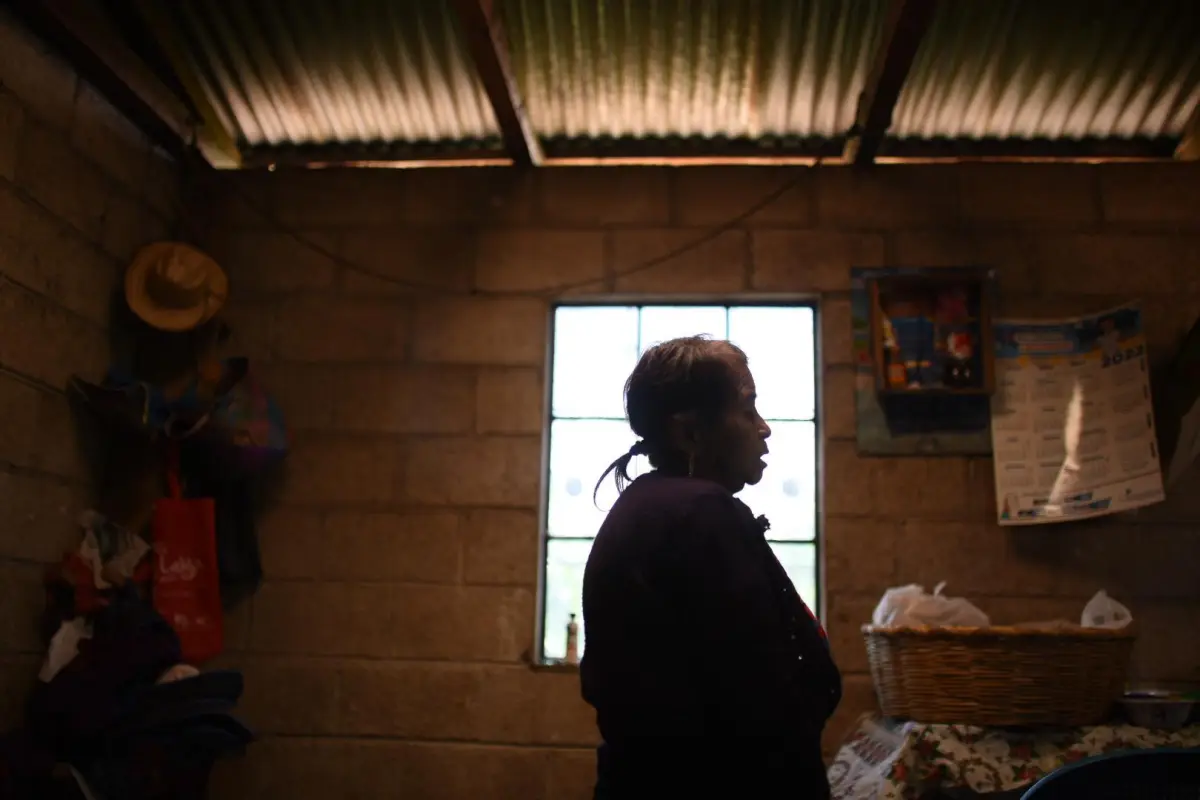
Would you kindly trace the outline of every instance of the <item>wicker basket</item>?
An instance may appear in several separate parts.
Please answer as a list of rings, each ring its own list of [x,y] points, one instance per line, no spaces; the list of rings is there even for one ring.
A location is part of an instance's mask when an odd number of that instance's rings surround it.
[[[969,628],[881,628],[869,625],[863,627],[872,676],[884,715],[928,723],[968,724],[981,726],[1086,725],[1104,722],[1125,687],[1127,669],[1136,635],[1131,627],[1117,631],[1097,629],[1042,630],[1007,627]]]

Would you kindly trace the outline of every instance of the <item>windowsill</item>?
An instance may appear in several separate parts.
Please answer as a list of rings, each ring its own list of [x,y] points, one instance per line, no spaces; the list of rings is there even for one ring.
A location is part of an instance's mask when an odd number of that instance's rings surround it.
[[[576,664],[569,664],[558,661],[537,661],[530,664],[531,670],[538,672],[569,673],[579,673],[579,666]]]

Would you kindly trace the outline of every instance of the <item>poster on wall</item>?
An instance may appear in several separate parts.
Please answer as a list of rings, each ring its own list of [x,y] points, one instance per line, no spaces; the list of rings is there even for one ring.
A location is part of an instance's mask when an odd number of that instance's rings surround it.
[[[884,279],[923,278],[937,275],[939,279],[957,277],[990,285],[993,279],[993,271],[984,267],[934,267],[930,268],[853,268],[851,274],[852,353],[855,369],[856,439],[858,452],[863,455],[891,456],[988,455],[993,450],[989,427],[990,402],[986,395],[964,395],[950,392],[880,395],[872,336],[872,282]]]
[[[1098,314],[1052,321],[998,321],[995,329],[997,390],[992,399],[992,429],[998,520],[1001,525],[1030,525],[1075,520],[1129,510],[1162,501],[1164,493],[1151,401],[1149,372],[1141,311],[1133,304]]]

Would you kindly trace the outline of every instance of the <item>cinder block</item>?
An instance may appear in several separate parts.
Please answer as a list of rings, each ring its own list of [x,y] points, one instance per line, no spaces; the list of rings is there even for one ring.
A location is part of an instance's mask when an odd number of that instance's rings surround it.
[[[1008,590],[1006,594],[1089,597],[1101,585],[1118,597],[1136,588],[1132,581],[1134,571],[1128,555],[1136,546],[1136,530],[1122,524],[1115,518],[1085,521],[1069,526],[1057,526],[1062,529],[1055,537],[1047,537],[1041,526],[1005,528],[1008,561],[1011,565],[1010,574],[1019,575],[1019,591]],[[1082,602],[1067,617],[1078,617]]]
[[[544,408],[544,388],[541,369],[514,367],[510,368],[483,368],[479,370],[477,392],[476,416],[477,432],[482,433],[541,433],[546,423]]]
[[[93,323],[60,308],[42,297],[0,278],[0,363],[10,369],[54,386],[64,386],[72,373],[94,379],[107,365],[107,343],[103,330]]]
[[[877,514],[887,517],[901,519],[967,519],[967,461],[963,458],[944,457],[940,458],[871,458],[862,464],[873,473],[874,494],[873,507]]]
[[[284,797],[296,800],[316,800],[329,797],[371,797],[387,795],[445,800],[477,800],[484,797],[522,798],[526,800],[552,800],[546,793],[547,751],[533,748],[439,743],[420,743],[381,739],[316,739],[290,738],[268,739],[255,745],[254,757],[220,764],[213,774],[214,795],[226,798]]]
[[[50,562],[59,559],[64,551],[78,543],[80,532],[77,523],[78,514],[87,507],[89,491],[82,485],[45,476],[0,471],[0,507],[7,509],[9,522],[0,530],[0,553],[5,557],[37,562]],[[17,427],[18,417],[8,414],[7,404],[0,400],[0,407],[5,407],[4,418],[10,428]],[[6,454],[0,458],[10,460]]]
[[[102,246],[121,266],[127,266],[142,247],[149,244],[173,239],[171,225],[134,194],[118,187],[110,196],[102,236]]]
[[[1144,682],[1160,681],[1165,682],[1195,684],[1200,675],[1200,638],[1194,634],[1196,615],[1196,600],[1195,596],[1183,601],[1160,601],[1130,602],[1131,611],[1140,630],[1133,657],[1132,672],[1135,679]]]
[[[27,699],[37,684],[37,675],[42,659],[39,655],[9,655],[0,660],[0,725],[9,730],[15,730],[24,724],[26,717]]]
[[[308,545],[323,540],[325,512],[317,509],[299,509],[276,506],[267,508],[257,521],[257,533],[260,544],[265,575],[268,580],[316,577],[327,567],[327,548],[321,547],[317,550],[324,561],[315,564],[312,550]]]
[[[1099,180],[1096,168],[1090,165],[1070,164],[966,164],[958,166],[958,173],[962,215],[965,222],[997,228],[1063,227],[1079,229],[1100,224]]]
[[[36,117],[64,132],[69,129],[77,81],[76,73],[25,27],[5,12],[0,18],[0,51],[6,55],[0,63],[0,83],[17,97]]]
[[[982,596],[1026,593],[1021,585],[1022,571],[1012,564],[1007,543],[1008,533],[995,524],[930,521],[907,521],[905,525],[900,545],[897,550],[897,585],[913,583],[924,585],[929,591],[941,581],[947,581],[947,595],[970,598]]]
[[[711,232],[704,229],[653,229],[649,230],[619,230],[612,233],[617,292],[726,294],[740,292],[747,288],[749,245],[744,230],[730,230],[702,242]],[[682,251],[665,261],[659,260],[678,251]],[[651,261],[657,262],[652,266],[644,267]]]
[[[754,267],[752,288],[759,291],[812,292],[848,291],[850,287],[850,271],[852,267],[871,267],[884,265],[884,244],[881,235],[866,233],[845,233],[805,230],[788,231],[762,230],[752,232]]]
[[[0,562],[0,606],[5,612],[0,616],[0,654],[43,654],[45,646],[39,628],[45,603],[45,594],[43,586],[43,568],[39,565],[10,562]]]
[[[277,173],[259,170],[210,172],[202,175],[181,188],[186,192],[186,200],[191,222],[212,238],[233,230],[277,231],[283,222],[276,217],[272,205]]]
[[[125,186],[137,191],[145,184],[149,167],[149,144],[145,136],[88,83],[81,82],[76,93],[70,140],[72,145],[110,176]]]
[[[994,461],[989,458],[967,458],[966,469],[966,505],[967,511],[964,520],[991,523],[997,519],[997,508],[995,494]]]
[[[24,109],[16,99],[9,93],[0,91],[0,177],[12,181],[15,177],[19,143],[24,123]]]
[[[258,377],[278,404],[289,429],[301,431],[330,432],[334,427],[334,407],[338,394],[343,390],[337,381],[345,370],[328,365],[318,364],[290,364],[269,363],[258,365],[256,369]]]
[[[1140,600],[1167,602],[1197,598],[1200,594],[1192,567],[1200,553],[1200,534],[1193,523],[1183,522],[1172,524],[1141,521],[1152,516],[1139,510],[1117,524],[1091,530],[1080,530],[1069,551],[1067,570],[1076,578],[1067,585],[1076,594],[1088,597],[1099,588],[1109,588],[1111,593],[1125,589]]]
[[[824,513],[828,515],[865,516],[873,512],[873,475],[865,459],[859,460],[854,440],[827,440],[824,449],[823,477],[824,491]]]
[[[401,224],[404,220],[405,207],[404,186],[407,176],[404,170],[378,170],[347,168],[331,168],[318,170],[296,169],[282,169],[269,173],[265,181],[273,215],[284,224],[305,229],[323,229],[345,227],[383,227]]]
[[[460,566],[459,518],[454,512],[397,512],[329,512],[320,527],[305,523],[291,530],[292,540],[276,535],[269,548],[264,544],[264,558],[270,557],[271,577],[345,581],[410,581],[424,583],[453,584],[459,582]]]
[[[24,203],[16,194],[6,189],[0,189],[0,215],[4,215],[5,241],[3,271],[14,280],[100,325],[107,324],[111,307],[111,295],[119,284],[120,269],[118,263],[63,222],[33,205]]]
[[[266,582],[256,597],[250,648],[256,653],[273,654],[377,657],[388,658],[518,662],[532,645],[532,617],[534,604],[531,590],[519,588],[461,587],[427,584]]]
[[[340,233],[340,253],[352,266],[341,264],[343,290],[350,294],[393,295],[409,295],[426,287],[462,291],[470,290],[474,279],[475,259],[479,236],[478,230],[459,227],[417,228],[386,228],[350,229]]]
[[[378,505],[387,503],[392,496],[403,452],[403,445],[395,440],[359,437],[337,437],[328,435],[307,434],[294,436],[287,462],[285,480],[281,501],[287,505],[306,506],[323,505]]]
[[[10,375],[0,373],[0,415],[6,422],[0,429],[0,460],[20,466],[30,467],[36,455],[37,437],[37,424],[41,401],[41,390]]]
[[[589,800],[593,797],[596,780],[596,752],[594,748],[585,749],[562,749],[549,751],[549,772],[546,797],[555,800]]]
[[[820,410],[824,437],[834,439],[853,439],[856,435],[856,383],[858,379],[856,371],[847,365],[839,365],[825,370],[822,384],[823,400]]]
[[[561,168],[539,171],[536,176],[538,184],[538,201],[535,219],[552,224],[577,226],[640,225],[667,225],[670,221],[669,170],[660,168],[635,167],[603,169],[589,168]]]
[[[505,666],[499,665],[405,662],[355,662],[343,664],[338,670],[337,711],[339,734],[349,736],[371,736],[416,739],[526,743],[533,739],[532,697],[527,694],[529,671],[524,665]]]
[[[237,667],[244,674],[245,692],[239,704],[239,712],[259,735],[290,734],[309,736],[329,736],[339,732],[338,718],[339,662],[326,659],[262,657],[250,657],[240,660]]]
[[[1032,259],[1041,276],[1041,285],[1048,296],[1125,294],[1128,299],[1157,295],[1177,296],[1183,292],[1200,290],[1200,278],[1182,264],[1194,265],[1200,257],[1200,236],[1133,235],[1111,234],[1065,234],[1039,237],[1031,241]]]
[[[392,586],[380,583],[280,582],[266,581],[255,596],[249,651],[258,654],[273,654],[319,656],[388,656],[394,651],[393,640],[401,634],[392,624]]]
[[[88,470],[81,451],[74,418],[66,396],[39,391],[34,450],[31,457],[31,464],[36,470],[63,477],[83,481],[89,479]]]
[[[385,433],[469,433],[475,429],[476,377],[471,369],[452,367],[364,367],[338,368],[325,375],[324,380],[337,382],[328,388],[333,407],[333,427],[338,430]]]
[[[112,187],[103,173],[71,148],[66,138],[41,125],[27,123],[24,127],[16,173],[17,183],[37,201],[95,243],[102,241],[104,220]]]
[[[151,146],[147,163],[146,179],[141,188],[142,196],[159,215],[170,220],[176,220],[185,214],[190,218],[199,211],[194,204],[185,204],[182,194],[183,190],[182,168],[174,158],[157,146]]]
[[[549,322],[547,305],[543,300],[528,298],[423,298],[417,307],[415,317],[413,353],[414,360],[430,363],[443,363],[541,366],[546,356],[546,340]]]
[[[1171,229],[1200,227],[1200,162],[1173,162],[1161,164],[1108,164],[1099,168],[1105,222],[1150,228]]]
[[[572,672],[546,671],[528,674],[526,693],[528,700],[529,712],[534,724],[534,739],[536,743],[556,746],[583,747],[593,748],[601,742],[596,724],[595,711],[582,699],[579,676]]]
[[[905,267],[948,267],[983,266],[994,268],[999,291],[1005,293],[1038,291],[1042,270],[1035,266],[1033,249],[1029,236],[1018,234],[997,234],[981,229],[947,229],[935,230],[899,231],[892,234],[889,265]]]
[[[404,175],[405,217],[410,222],[441,225],[455,223],[493,225],[518,224],[530,221],[535,194],[533,173],[505,168],[453,169],[449,174],[439,169],[413,170]]]
[[[481,509],[466,513],[462,528],[464,582],[468,584],[482,584],[534,586],[537,580],[538,538],[540,534],[537,514],[533,511]]]
[[[405,301],[372,300],[325,295],[321,296],[295,296],[284,301],[279,311],[278,322],[274,329],[276,353],[281,360],[303,362],[394,362],[406,359],[413,313]]]
[[[731,166],[681,169],[673,172],[674,188],[675,222],[685,226],[725,225],[746,214],[777,193],[776,198],[746,218],[743,224],[750,226],[805,228],[814,223],[815,201],[813,179],[814,171],[808,168]]]
[[[475,286],[482,291],[503,292],[549,292],[565,285],[583,285],[602,280],[604,276],[604,234],[599,231],[569,231],[514,229],[488,229],[480,233],[475,251]]]
[[[392,597],[391,616],[392,630],[405,632],[393,641],[392,657],[418,659],[440,659],[464,661],[520,662],[527,658],[533,643],[533,616],[536,605],[532,589],[516,587],[456,587],[410,584],[396,584]]]
[[[879,600],[879,594],[859,594],[836,590],[831,585],[829,593],[828,609],[823,615],[833,657],[842,673],[865,673],[870,671],[861,626],[871,622],[872,613]]]
[[[942,227],[954,225],[961,219],[958,197],[957,166],[905,166],[883,165],[867,171],[848,167],[820,167],[816,170],[817,208],[819,225],[850,229],[900,229],[912,227]]]
[[[853,331],[849,297],[837,296],[829,296],[822,301],[818,310],[820,325],[820,355],[825,366],[852,364],[852,353]]]
[[[221,229],[212,237],[209,252],[229,275],[232,293],[239,297],[286,293],[310,290],[328,290],[334,286],[337,267],[330,257],[299,242],[290,235],[277,231]],[[302,232],[304,238],[335,254],[339,245],[339,238],[331,234]]]
[[[832,516],[825,516],[823,534],[825,569],[825,580],[829,595],[845,593],[877,593],[880,597],[885,590],[896,584],[896,552],[903,534],[902,520],[886,520]]]
[[[247,649],[250,639],[250,628],[252,621],[252,599],[244,599],[231,607],[225,610],[223,617],[223,632],[225,649],[223,655],[229,658],[240,657]]]
[[[541,455],[540,437],[531,436],[509,436],[505,437],[442,437],[413,439],[407,445],[403,484],[400,488],[400,498],[406,502],[427,505],[486,506],[517,508],[536,508],[539,499]]]
[[[272,332],[274,328],[277,304],[269,300],[241,300],[234,296],[231,303],[223,309],[222,316],[231,330],[230,339],[226,346],[230,354],[245,356],[255,361],[260,365],[273,360],[272,345]]]
[[[1198,479],[1194,470],[1189,470],[1190,474],[1186,474],[1180,477],[1180,482],[1173,487],[1169,487],[1167,497],[1161,502],[1137,510],[1132,516],[1129,523],[1141,526],[1170,525],[1193,525],[1200,521],[1200,492],[1196,491]]]

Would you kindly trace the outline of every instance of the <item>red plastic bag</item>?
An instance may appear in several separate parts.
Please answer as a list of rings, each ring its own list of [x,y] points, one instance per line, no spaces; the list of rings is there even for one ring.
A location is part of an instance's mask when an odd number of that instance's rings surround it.
[[[153,594],[154,607],[179,635],[185,663],[199,664],[220,654],[223,649],[223,622],[216,543],[214,501],[210,498],[183,498],[179,478],[179,458],[177,444],[171,443],[167,476],[169,496],[156,502],[152,524],[154,553]]]

